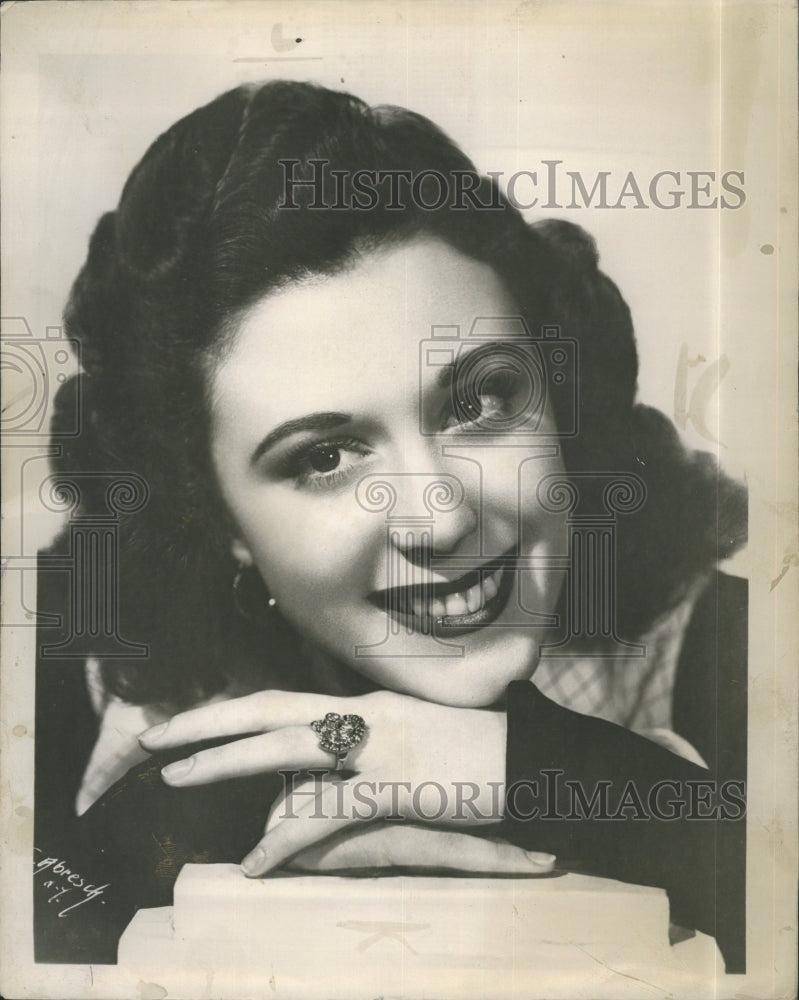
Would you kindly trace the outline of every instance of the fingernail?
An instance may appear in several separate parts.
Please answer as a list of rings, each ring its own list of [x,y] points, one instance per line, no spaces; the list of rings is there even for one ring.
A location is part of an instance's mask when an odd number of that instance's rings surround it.
[[[168,722],[163,722],[152,727],[144,731],[138,738],[140,742],[144,741],[148,742],[159,739],[165,732],[168,727]]]
[[[193,768],[195,761],[194,757],[189,758],[177,761],[166,766],[162,769],[161,773],[164,778],[171,780],[179,780],[186,776]]]
[[[257,876],[262,870],[266,861],[266,851],[261,847],[256,847],[252,852],[245,857],[241,863],[241,867],[245,874],[249,876]]]
[[[532,851],[524,851],[525,854],[531,862],[538,866],[552,865],[556,860],[556,856],[551,854]]]

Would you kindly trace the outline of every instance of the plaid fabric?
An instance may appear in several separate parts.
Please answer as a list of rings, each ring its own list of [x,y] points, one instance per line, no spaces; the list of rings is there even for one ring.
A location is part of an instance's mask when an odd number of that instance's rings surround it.
[[[701,580],[685,600],[656,623],[640,640],[645,646],[645,656],[640,658],[585,657],[565,658],[542,658],[533,678],[534,683],[544,695],[564,707],[583,714],[599,717],[637,732],[696,763],[705,764],[692,746],[671,731],[673,686],[683,637],[697,597],[705,583]],[[129,769],[148,757],[136,738],[144,730],[169,717],[150,707],[129,705],[116,698],[108,698],[102,688],[97,661],[89,660],[87,667],[87,685],[96,711],[102,715],[101,729],[76,800],[77,814],[81,814]],[[223,700],[225,696],[217,696],[210,701]]]
[[[697,598],[706,581],[699,579],[681,603],[659,619],[639,641],[646,649],[643,657],[586,656],[570,658],[542,657],[532,681],[543,694],[563,707],[583,714],[601,718],[640,733],[697,763],[705,764],[692,746],[671,731],[674,682],[684,635]]]

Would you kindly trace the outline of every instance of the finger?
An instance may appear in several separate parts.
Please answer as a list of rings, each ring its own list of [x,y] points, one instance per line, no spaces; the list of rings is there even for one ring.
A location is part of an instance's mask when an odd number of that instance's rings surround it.
[[[279,867],[293,855],[317,844],[359,822],[374,820],[387,812],[384,804],[380,802],[379,783],[362,774],[359,778],[359,784],[367,786],[374,796],[365,807],[358,808],[353,800],[351,786],[347,781],[332,782],[314,794],[311,803],[304,796],[299,807],[295,798],[298,789],[286,795],[279,809],[273,811],[272,818],[277,820],[257,845],[242,861],[242,869],[247,876],[255,877]]]
[[[273,732],[244,739],[204,750],[165,766],[161,772],[163,779],[170,785],[184,787],[211,783],[231,778],[278,771],[285,768],[300,769],[332,767],[335,761],[330,753],[321,749],[316,734],[308,727],[291,726]]]
[[[393,865],[418,869],[442,869],[472,873],[514,875],[546,874],[553,871],[556,856],[546,853],[528,851],[502,840],[487,839],[455,831],[430,827],[392,825],[388,828],[391,835],[388,848]]]
[[[375,774],[361,773],[355,781],[335,781],[323,786],[310,802],[305,799],[299,807],[291,794],[286,797],[275,824],[242,862],[242,870],[251,878],[282,866],[291,856],[318,844],[356,824],[390,816],[401,817],[411,811],[411,783],[400,781],[380,781]]]
[[[238,698],[217,702],[175,715],[170,721],[150,728],[139,736],[140,743],[148,750],[161,750],[219,737],[264,732],[288,726],[309,726],[312,721],[322,717],[328,712],[346,714],[357,710],[357,699],[337,699],[320,695],[270,690]]]
[[[289,864],[292,869],[323,872],[359,869],[409,868],[415,871],[439,870],[458,871],[473,874],[526,876],[548,874],[554,869],[555,857],[550,854],[527,851],[501,840],[489,840],[458,832],[417,826],[376,823],[364,828],[358,827],[342,831],[322,843],[307,849],[294,856]]]
[[[283,788],[275,798],[270,809],[265,828],[265,833],[270,832],[284,819],[293,815],[294,807],[293,802],[308,802],[312,796],[318,796],[329,782],[343,780],[339,773],[330,771],[325,774],[315,768],[313,776],[297,782],[291,781],[284,782]]]

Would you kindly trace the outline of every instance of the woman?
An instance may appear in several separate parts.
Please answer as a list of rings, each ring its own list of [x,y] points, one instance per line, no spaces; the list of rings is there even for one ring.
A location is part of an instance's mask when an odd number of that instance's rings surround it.
[[[89,676],[106,714],[96,744],[77,682],[72,713],[65,713],[66,672],[41,669],[37,697],[37,849],[106,891],[62,919],[38,890],[38,961],[114,961],[116,938],[136,908],[169,904],[174,877],[185,861],[237,861],[255,878],[288,863],[320,871],[380,864],[542,874],[559,865],[668,888],[674,922],[715,934],[731,972],[743,962],[743,717],[734,692],[744,690],[741,590],[713,569],[743,541],[742,495],[704,457],[684,454],[668,421],[634,402],[637,363],[630,314],[583,232],[560,222],[531,226],[428,120],[398,109],[370,109],[354,98],[304,84],[272,83],[232,91],[184,119],[157,140],[128,180],[118,209],[100,219],[67,309],[67,330],[81,343],[84,434],[62,455],[60,472],[134,472],[150,489],[147,504],[120,521],[121,634],[150,647],[146,660],[104,658]],[[347,775],[295,810],[282,808],[278,772],[334,767]],[[64,745],[80,730],[72,783],[65,779]],[[81,515],[101,508],[105,495],[85,488]],[[578,522],[601,521],[596,551]],[[146,727],[138,754],[124,732]],[[77,791],[80,819],[66,818]],[[627,495],[608,507],[616,482]]]

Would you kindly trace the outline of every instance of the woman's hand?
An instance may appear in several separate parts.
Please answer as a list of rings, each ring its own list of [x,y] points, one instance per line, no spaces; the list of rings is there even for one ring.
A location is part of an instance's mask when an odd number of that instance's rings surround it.
[[[305,849],[292,857],[286,867],[294,871],[331,873],[353,871],[369,871],[402,868],[419,873],[443,871],[490,875],[540,875],[551,871],[555,860],[552,855],[528,851],[501,840],[405,822],[377,821],[379,822],[349,826],[320,843]],[[266,826],[267,834],[287,815],[286,798],[291,792],[284,791],[273,804]],[[317,777],[313,781],[307,780],[292,788],[293,793],[307,795],[319,794],[323,785]]]
[[[286,866],[292,870],[310,873],[325,873],[360,872],[401,868],[411,870],[417,874],[448,872],[466,874],[531,876],[552,872],[555,859],[553,855],[524,850],[507,842],[439,828],[380,821],[360,827],[350,827],[292,857]]]
[[[225,736],[247,736],[169,764],[161,773],[168,784],[183,787],[264,772],[332,768],[334,756],[319,746],[319,738],[309,724],[331,712],[360,715],[368,727],[361,743],[350,751],[347,760],[348,779],[321,783],[313,795],[296,788],[273,813],[263,839],[241,864],[248,875],[259,876],[281,865],[338,834],[342,840],[327,846],[330,852],[339,845],[339,856],[329,855],[340,868],[343,849],[353,858],[359,849],[353,843],[340,847],[352,837],[354,825],[369,851],[400,865],[418,849],[425,867],[441,867],[441,860],[457,846],[470,852],[467,870],[481,870],[493,848],[429,838],[430,829],[403,835],[368,832],[365,824],[381,818],[466,828],[479,824],[496,823],[503,817],[506,722],[504,713],[444,706],[387,691],[346,699],[314,694],[266,691],[177,714],[170,722],[146,731],[140,738],[145,749],[156,751]],[[527,872],[535,864],[542,873],[552,868],[552,856],[524,853]],[[510,845],[494,848],[495,864],[508,864]],[[463,867],[450,861],[445,867]]]

